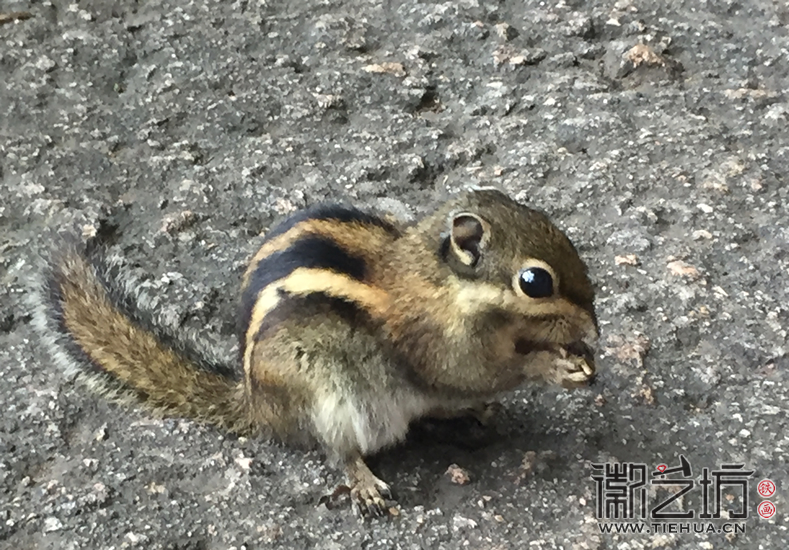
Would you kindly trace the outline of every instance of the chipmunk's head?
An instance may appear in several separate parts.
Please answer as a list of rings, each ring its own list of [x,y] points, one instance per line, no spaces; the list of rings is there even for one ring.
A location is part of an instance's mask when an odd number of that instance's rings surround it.
[[[543,214],[516,202],[497,190],[481,189],[465,194],[446,206],[440,255],[452,274],[450,279],[455,287],[457,307],[473,325],[472,332],[481,338],[493,363],[518,365],[524,378],[551,382],[571,387],[587,384],[595,374],[594,347],[599,333],[593,302],[594,294],[585,265],[567,236]]]

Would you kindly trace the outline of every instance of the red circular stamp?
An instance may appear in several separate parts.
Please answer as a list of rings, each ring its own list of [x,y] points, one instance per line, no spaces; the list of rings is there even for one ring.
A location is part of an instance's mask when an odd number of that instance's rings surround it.
[[[770,498],[775,494],[776,490],[776,485],[772,480],[768,479],[764,479],[758,483],[757,490],[759,495],[764,498]]]
[[[759,504],[758,509],[758,514],[764,519],[770,519],[776,513],[776,509],[772,502],[768,501],[764,501]]]

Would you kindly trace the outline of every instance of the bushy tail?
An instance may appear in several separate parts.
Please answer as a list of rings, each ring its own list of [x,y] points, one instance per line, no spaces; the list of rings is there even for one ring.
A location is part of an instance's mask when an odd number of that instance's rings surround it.
[[[69,243],[53,254],[44,271],[43,279],[33,293],[35,326],[55,362],[68,373],[77,375],[90,386],[114,401],[138,401],[163,414],[192,418],[238,432],[248,432],[250,428],[243,390],[236,372],[188,336],[171,330],[143,307],[147,299],[121,275],[115,261],[107,261],[98,249]]]

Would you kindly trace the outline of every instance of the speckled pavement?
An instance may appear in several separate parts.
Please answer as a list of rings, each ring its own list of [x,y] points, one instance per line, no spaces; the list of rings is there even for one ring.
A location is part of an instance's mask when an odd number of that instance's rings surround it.
[[[74,2],[1,2],[0,7],[0,404],[0,548],[19,549],[463,548],[486,549],[779,549],[789,542],[787,305],[789,301],[787,187],[789,171],[789,10],[783,1],[476,1],[87,1]],[[473,449],[446,438],[418,437],[372,460],[373,469],[397,490],[396,517],[360,522],[345,505],[329,510],[317,501],[344,480],[319,456],[256,440],[237,439],[186,420],[153,418],[145,412],[105,403],[55,370],[33,336],[25,295],[34,274],[34,252],[49,243],[55,230],[103,236],[174,324],[195,330],[233,357],[235,292],[245,262],[271,223],[304,205],[338,198],[406,217],[417,217],[447,195],[469,185],[494,185],[549,213],[577,244],[596,281],[602,334],[596,386],[575,392],[528,386],[504,398],[504,410],[486,444]],[[679,466],[682,454],[692,467],[696,488],[670,510],[699,512],[702,471],[735,462],[751,470],[746,519],[704,520],[712,532],[602,533],[596,514],[595,462]],[[756,484],[765,477],[776,481],[775,516],[760,519]],[[730,487],[723,491],[724,516],[743,507],[742,493]],[[745,526],[745,532],[723,533],[723,524]],[[651,491],[652,506],[667,493]]]

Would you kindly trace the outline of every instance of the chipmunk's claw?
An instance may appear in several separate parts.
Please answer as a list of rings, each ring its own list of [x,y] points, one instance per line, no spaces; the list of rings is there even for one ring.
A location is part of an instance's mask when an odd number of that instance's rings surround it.
[[[388,515],[388,509],[384,497],[391,494],[389,487],[383,482],[376,478],[374,484],[358,484],[351,488],[351,497],[354,508],[359,516],[364,516],[380,517]]]

